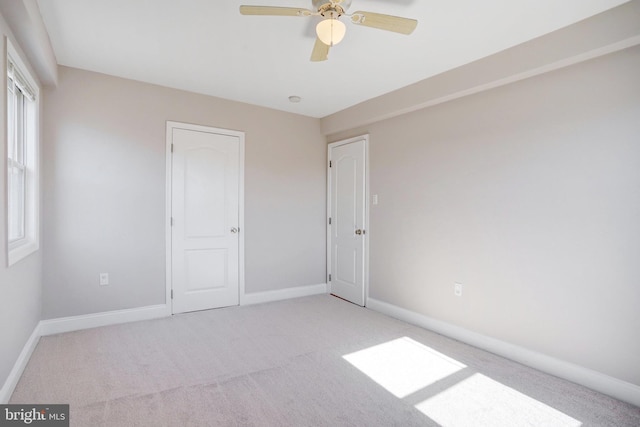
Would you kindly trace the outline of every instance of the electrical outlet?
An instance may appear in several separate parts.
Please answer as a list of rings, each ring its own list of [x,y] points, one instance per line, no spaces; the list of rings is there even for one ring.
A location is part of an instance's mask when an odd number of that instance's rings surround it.
[[[463,285],[459,283],[455,283],[454,286],[454,295],[460,297],[462,296]]]
[[[109,277],[108,273],[100,273],[99,276],[99,282],[100,286],[105,286],[109,284]]]

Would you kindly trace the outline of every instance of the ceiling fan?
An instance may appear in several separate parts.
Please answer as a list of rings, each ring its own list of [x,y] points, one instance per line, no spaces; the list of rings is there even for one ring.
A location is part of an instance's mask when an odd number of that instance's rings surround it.
[[[289,7],[254,6],[244,5],[240,6],[240,14],[245,15],[278,16],[319,16],[323,18],[316,27],[317,38],[311,56],[311,61],[317,62],[327,60],[330,47],[335,45],[342,41],[346,32],[346,26],[339,18],[343,16],[350,18],[351,23],[408,35],[417,27],[417,20],[388,15],[362,11],[357,11],[350,14],[346,13],[353,0],[312,0],[313,10],[303,8]]]

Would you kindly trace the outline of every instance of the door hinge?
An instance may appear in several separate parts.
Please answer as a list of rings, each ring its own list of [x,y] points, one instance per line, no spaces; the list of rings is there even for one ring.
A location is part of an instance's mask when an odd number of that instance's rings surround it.
[[[332,223],[332,219],[330,216],[328,220],[329,225],[333,224]]]
[[[174,151],[174,144],[171,144],[171,153],[175,152]]]
[[[329,164],[330,169],[332,166],[332,162],[330,159]]]
[[[174,220],[172,216],[170,219],[170,225],[173,226],[174,224]]]
[[[174,297],[173,289],[171,289],[171,299],[175,298]]]
[[[329,276],[329,282],[331,282],[332,277],[330,273]]]

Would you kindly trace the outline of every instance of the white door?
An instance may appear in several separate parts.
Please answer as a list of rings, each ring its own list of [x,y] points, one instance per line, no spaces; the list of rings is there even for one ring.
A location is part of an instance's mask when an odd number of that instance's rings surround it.
[[[366,205],[365,201],[366,187],[366,171],[365,164],[367,140],[365,136],[329,145],[329,158],[330,162],[329,175],[329,214],[330,218],[329,233],[329,268],[331,293],[361,306],[365,306],[366,262]]]
[[[239,223],[240,135],[225,134],[223,130],[168,122],[167,130],[171,135],[172,148],[171,169],[171,263],[172,311],[176,313],[239,305],[239,232]]]

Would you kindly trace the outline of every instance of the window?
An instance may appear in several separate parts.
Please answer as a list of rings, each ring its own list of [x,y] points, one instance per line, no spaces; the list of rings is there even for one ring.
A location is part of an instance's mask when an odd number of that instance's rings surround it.
[[[7,74],[7,151],[6,167],[7,173],[7,224],[8,264],[11,265],[37,250],[39,246],[38,233],[38,211],[39,207],[37,162],[38,136],[37,114],[38,110],[38,88],[14,49],[8,41]]]

